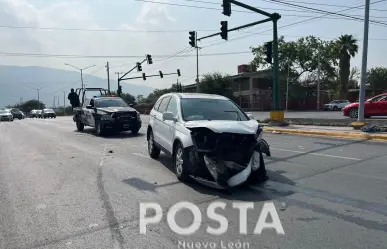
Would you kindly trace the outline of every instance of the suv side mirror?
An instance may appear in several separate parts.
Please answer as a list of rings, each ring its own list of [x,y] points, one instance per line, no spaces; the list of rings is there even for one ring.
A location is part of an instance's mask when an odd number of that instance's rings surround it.
[[[88,105],[87,104],[86,109],[92,109],[94,108],[90,105]]]
[[[176,119],[173,113],[171,112],[164,112],[162,118],[164,119],[162,120],[167,120],[176,121]]]

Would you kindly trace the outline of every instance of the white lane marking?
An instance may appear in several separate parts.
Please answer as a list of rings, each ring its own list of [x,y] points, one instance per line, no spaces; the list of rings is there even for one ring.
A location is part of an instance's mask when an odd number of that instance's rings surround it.
[[[146,158],[150,159],[149,158],[149,157],[141,154],[139,153],[131,153],[134,155]]]
[[[315,153],[309,153],[306,151],[298,151],[283,149],[278,148],[274,148],[270,147],[270,149],[274,150],[285,151],[294,153],[303,154],[307,154],[311,155],[322,156],[334,158],[346,159],[350,160],[359,161],[363,159],[349,157],[345,157],[332,155],[327,154]]]

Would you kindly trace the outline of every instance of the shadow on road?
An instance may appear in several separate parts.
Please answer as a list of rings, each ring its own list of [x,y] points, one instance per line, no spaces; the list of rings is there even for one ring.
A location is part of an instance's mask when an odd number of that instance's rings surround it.
[[[255,202],[260,201],[266,201],[271,200],[282,197],[291,195],[295,192],[290,191],[282,192],[274,194],[269,194],[263,191],[261,192],[254,190],[250,189],[251,183],[250,185],[246,184],[229,189],[221,190],[211,188],[203,185],[199,183],[192,179],[184,183],[180,182],[176,179],[176,181],[171,183],[163,184],[157,184],[157,182],[149,182],[145,180],[137,178],[131,178],[127,179],[124,179],[123,182],[139,190],[144,191],[157,192],[157,189],[160,188],[173,185],[183,184],[197,192],[206,195],[213,196],[224,199],[228,200],[247,201],[251,201]],[[287,178],[282,175],[286,171],[276,171],[266,170],[270,181],[280,182],[285,184],[292,185],[296,185],[293,181]],[[164,154],[161,154],[158,160],[164,166],[169,170],[171,174],[175,175],[172,158]],[[256,185],[259,186],[264,187],[264,183],[260,185]]]
[[[117,133],[108,131],[103,137],[103,138],[108,139],[120,139],[136,137],[142,137],[146,135],[146,134],[143,133],[133,134],[129,131],[125,131]],[[94,128],[86,128],[81,132],[74,130],[74,132],[81,134],[85,134],[97,136],[96,131]]]

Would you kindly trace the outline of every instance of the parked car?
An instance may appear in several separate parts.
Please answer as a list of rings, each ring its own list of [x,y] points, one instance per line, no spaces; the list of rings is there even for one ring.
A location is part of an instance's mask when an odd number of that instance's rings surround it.
[[[56,118],[56,114],[54,110],[52,109],[43,109],[41,114],[42,118]]]
[[[365,118],[369,118],[372,116],[387,116],[387,93],[383,93],[383,94],[378,95],[371,98],[365,101],[364,106],[364,116]],[[357,102],[346,106],[343,110],[343,114],[344,116],[348,116],[351,118],[357,118],[358,114],[359,102]]]
[[[267,179],[262,153],[270,155],[269,146],[262,137],[263,131],[256,120],[241,110],[236,104],[226,97],[211,94],[181,93],[171,93],[161,96],[154,106],[150,113],[150,118],[147,130],[148,152],[151,158],[157,158],[161,151],[172,156],[175,174],[180,181],[185,181],[192,178],[205,185],[221,189],[233,187],[251,180],[256,182]]]
[[[13,121],[13,116],[10,110],[8,109],[2,109],[4,110],[0,110],[0,121]]]
[[[344,107],[351,103],[350,101],[346,100],[334,100],[329,103],[324,105],[324,110],[331,111],[333,110],[334,111],[342,110]]]

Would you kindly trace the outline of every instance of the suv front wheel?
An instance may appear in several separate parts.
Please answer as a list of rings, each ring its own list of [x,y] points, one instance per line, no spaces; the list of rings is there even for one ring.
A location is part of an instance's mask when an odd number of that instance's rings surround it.
[[[161,151],[160,150],[156,145],[154,141],[153,131],[149,131],[148,138],[148,152],[151,158],[155,159],[159,157]]]
[[[189,177],[188,171],[187,168],[188,158],[187,153],[184,149],[180,142],[176,145],[176,146],[174,150],[173,157],[175,173],[177,177],[180,181],[187,181]]]

